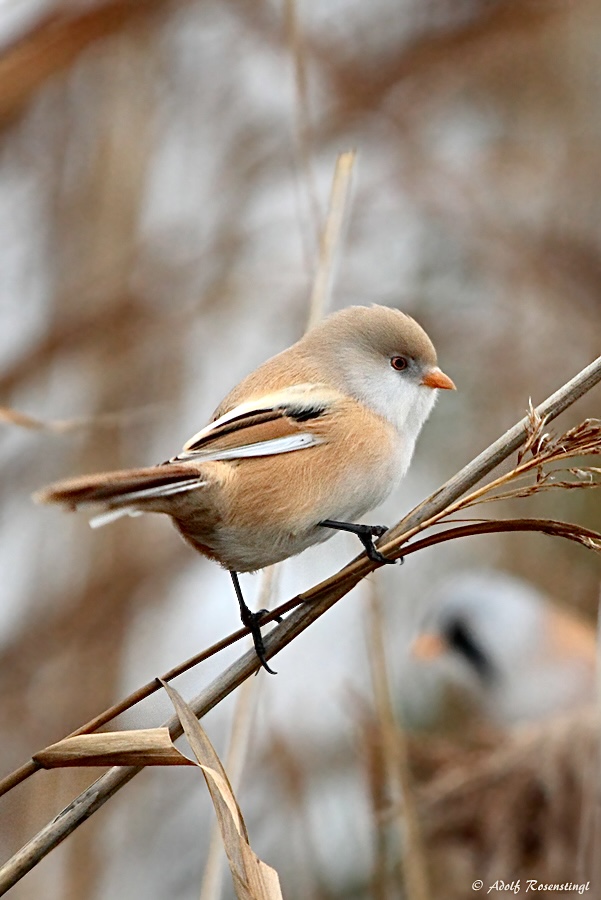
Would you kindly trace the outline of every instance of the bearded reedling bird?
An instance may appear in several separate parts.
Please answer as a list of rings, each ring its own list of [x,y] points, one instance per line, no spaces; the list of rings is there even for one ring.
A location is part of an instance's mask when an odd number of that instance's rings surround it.
[[[466,707],[481,720],[504,727],[540,719],[592,703],[596,695],[597,637],[594,629],[568,610],[559,608],[530,584],[516,577],[489,568],[456,574],[447,580],[437,594],[431,615],[413,644],[412,655],[428,665],[441,690],[440,702],[442,706],[464,699]]]
[[[94,527],[124,516],[153,512],[169,514],[185,539],[200,553],[217,561],[231,573],[243,624],[250,629],[260,662],[269,672],[259,625],[264,611],[252,613],[244,602],[237,573],[253,571],[281,561],[329,538],[335,529],[356,533],[372,560],[391,563],[374,546],[373,538],[385,532],[385,527],[355,524],[355,520],[382,502],[407,470],[419,433],[434,404],[437,389],[454,389],[453,381],[438,368],[435,349],[423,329],[412,318],[395,309],[375,305],[371,307],[349,307],[330,315],[290,348],[273,357],[248,376],[224,399],[208,425],[192,437],[177,456],[158,466],[83,476],[53,484],[34,495],[37,502],[62,504],[71,509],[87,508],[100,512],[91,523]]]

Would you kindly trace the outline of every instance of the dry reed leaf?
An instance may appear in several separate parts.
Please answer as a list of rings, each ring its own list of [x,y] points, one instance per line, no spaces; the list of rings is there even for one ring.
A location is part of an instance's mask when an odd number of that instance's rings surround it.
[[[529,421],[526,427],[528,436],[526,441],[518,455],[518,463],[516,468],[520,468],[530,453],[532,458],[528,462],[529,467],[551,459],[564,459],[580,455],[600,454],[601,450],[601,420],[593,418],[588,418],[559,436],[544,430],[547,419],[538,415],[530,403],[528,414]]]
[[[559,436],[543,431],[548,418],[540,416],[530,403],[526,427],[527,439],[518,453],[515,468],[467,495],[449,508],[442,518],[446,518],[449,514],[484,503],[528,497],[543,491],[559,489],[566,490],[596,488],[601,486],[599,466],[568,466],[567,461],[580,457],[601,455],[601,419],[588,418]],[[508,485],[519,485],[503,490]]]
[[[240,784],[249,746],[254,711],[258,697],[258,691],[265,681],[258,679],[248,679],[239,687],[231,728],[230,740],[225,759],[226,770],[229,774],[230,783],[237,788]],[[208,854],[202,878],[200,900],[220,900],[223,892],[222,885],[225,873],[221,836],[218,822],[214,823],[211,834]],[[271,566],[261,571],[261,583],[257,606],[261,609],[270,609],[273,605],[273,600],[277,593],[278,578],[281,573],[281,566]]]
[[[190,707],[173,687],[163,681],[163,686],[170,697],[190,745],[203,772],[215,809],[238,900],[283,900],[277,873],[258,858],[249,845],[246,827],[226,774],[212,745]]]
[[[195,765],[194,761],[187,758],[176,749],[172,741],[167,727],[95,734],[86,734],[69,737],[42,750],[32,758],[44,768],[127,765],[141,766],[156,765]]]

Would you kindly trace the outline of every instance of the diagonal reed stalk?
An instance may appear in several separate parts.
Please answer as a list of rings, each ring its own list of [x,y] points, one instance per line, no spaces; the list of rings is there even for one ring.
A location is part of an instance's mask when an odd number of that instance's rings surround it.
[[[429,523],[440,521],[468,490],[472,488],[500,463],[529,441],[532,433],[532,412],[515,425],[406,516],[383,539],[380,548],[384,553],[402,555],[400,547]],[[115,766],[107,772],[82,793],[7,862],[0,870],[0,896],[4,894],[45,856],[94,813],[140,771],[142,767]],[[332,577],[319,584],[292,601],[297,606],[286,619],[265,637],[266,657],[271,658],[293,640],[379,565],[361,555]],[[251,650],[234,662],[189,704],[199,719],[213,708],[256,671],[258,666],[256,654]],[[547,424],[593,387],[601,381],[601,357],[599,357],[537,407],[534,413]],[[179,721],[174,715],[165,724],[174,740],[183,733]],[[550,533],[569,536],[561,531],[570,528],[563,523],[552,523],[547,526]],[[477,524],[459,527],[454,531],[476,533]],[[433,543],[444,538],[444,534],[426,538],[422,543]],[[489,523],[488,530],[500,530],[498,522]],[[520,522],[526,523],[534,520],[514,520],[513,529]],[[590,532],[592,542],[599,537]]]

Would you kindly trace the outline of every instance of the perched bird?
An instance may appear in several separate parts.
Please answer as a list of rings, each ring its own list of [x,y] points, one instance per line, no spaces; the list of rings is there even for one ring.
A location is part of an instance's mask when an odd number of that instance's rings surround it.
[[[477,570],[455,575],[444,584],[438,593],[428,619],[412,646],[412,656],[425,662],[438,685],[441,706],[449,705],[456,711],[467,708],[481,720],[504,727],[519,723],[535,721],[591,702],[595,699],[597,643],[595,630],[567,611],[560,609],[541,593],[523,580],[494,570]]]
[[[389,563],[376,549],[372,540],[386,530],[381,526],[357,525],[354,521],[383,501],[408,468],[419,433],[434,404],[437,388],[454,389],[454,383],[437,366],[436,352],[428,336],[414,319],[395,309],[375,305],[371,307],[348,307],[329,316],[291,347],[267,361],[235,387],[217,409],[210,424],[193,436],[178,455],[158,466],[84,476],[56,483],[35,494],[37,502],[63,504],[71,509],[88,508],[101,512],[91,523],[98,526],[124,515],[154,512],[169,514],[182,535],[196,550],[230,570],[244,623],[251,631],[259,659],[268,672],[260,630],[262,612],[252,613],[243,600],[237,573],[253,571],[274,564],[330,537],[335,529],[357,533],[371,559]]]

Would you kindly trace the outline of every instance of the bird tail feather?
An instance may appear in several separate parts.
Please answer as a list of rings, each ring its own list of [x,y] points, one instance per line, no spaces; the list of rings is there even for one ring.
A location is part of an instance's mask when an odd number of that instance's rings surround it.
[[[56,503],[73,510],[87,507],[98,510],[100,514],[90,521],[91,527],[99,527],[125,515],[137,515],[147,511],[160,511],[154,501],[201,487],[206,483],[196,470],[187,465],[169,465],[104,473],[67,479],[47,486],[34,494],[34,500],[39,503]]]

